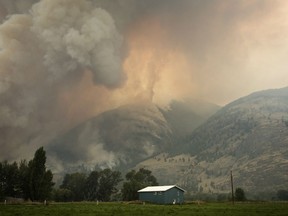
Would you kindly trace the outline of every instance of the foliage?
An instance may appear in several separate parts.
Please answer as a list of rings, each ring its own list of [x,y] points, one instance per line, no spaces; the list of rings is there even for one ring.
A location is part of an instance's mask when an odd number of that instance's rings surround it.
[[[52,173],[50,170],[46,170],[46,153],[43,148],[44,147],[41,147],[35,152],[33,160],[30,161],[28,165],[29,169],[29,186],[30,196],[29,198],[33,201],[35,200],[42,201],[49,198],[49,196],[52,190],[53,185],[54,185],[52,181],[53,177]]]
[[[18,195],[19,191],[19,181],[18,166],[16,162],[10,164],[6,161],[4,161],[4,162],[0,164],[0,187],[1,185],[0,193],[2,198],[5,196],[9,196],[14,197]]]
[[[157,179],[153,176],[151,171],[143,168],[142,168],[138,171],[132,170],[126,174],[126,180],[127,180],[123,185],[122,192],[123,200],[136,200],[138,199],[138,195],[137,191],[147,186],[153,186],[158,185]]]
[[[287,201],[288,199],[288,191],[286,190],[278,190],[277,193],[277,198],[280,200]]]
[[[245,201],[246,199],[245,193],[243,189],[241,188],[236,188],[235,193],[235,200],[238,201]]]
[[[117,192],[116,186],[122,181],[121,174],[119,171],[113,171],[109,169],[103,169],[99,174],[100,178],[99,179],[99,193],[98,200],[105,201],[109,201],[111,197],[111,195]]]
[[[66,201],[64,200],[71,201],[80,201],[84,200],[93,201],[99,200],[104,201],[110,201],[112,194],[116,193],[117,191],[116,187],[122,179],[121,178],[121,173],[117,171],[113,171],[110,169],[105,169],[101,171],[92,171],[88,177],[83,173],[78,173],[66,174],[60,187],[60,189],[65,189],[71,191],[70,195],[66,192],[64,198],[60,198],[64,191],[56,191],[55,201]]]
[[[42,146],[36,151],[33,159],[28,163],[24,160],[19,163],[19,166],[16,161],[10,164],[6,161],[0,163],[0,198],[9,197],[22,197],[20,198],[42,201],[49,198],[52,188],[53,184],[52,180],[53,176],[51,171],[46,169],[45,163],[46,163],[46,154]]]
[[[86,199],[89,201],[94,201],[98,199],[99,185],[99,180],[100,176],[99,172],[95,171],[92,171],[86,180],[85,187]]]
[[[56,202],[69,202],[73,201],[73,194],[71,190],[67,189],[63,189],[59,188],[60,189],[54,189],[53,192],[53,197]]]
[[[22,194],[20,196],[27,200],[28,198],[29,200],[29,193],[30,195],[29,188],[30,173],[29,169],[28,164],[26,160],[22,160],[19,165],[19,179],[21,191]]]
[[[84,200],[84,198],[85,192],[84,194],[85,187],[86,175],[82,173],[80,173],[76,172],[78,173],[66,174],[64,177],[62,185],[61,184],[60,189],[66,189],[71,191],[72,193],[70,199],[74,201],[79,201]]]

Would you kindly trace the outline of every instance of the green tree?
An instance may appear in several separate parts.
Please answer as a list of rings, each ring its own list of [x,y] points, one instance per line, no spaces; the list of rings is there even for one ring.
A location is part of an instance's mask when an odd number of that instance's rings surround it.
[[[14,197],[19,196],[20,192],[19,177],[18,166],[16,162],[14,162],[11,164],[10,164],[6,161],[4,161],[0,166],[0,175],[1,195],[2,197],[7,196],[9,196]]]
[[[19,193],[19,189],[18,166],[16,162],[10,164],[6,161],[3,163],[2,172],[3,177],[2,175],[3,180],[2,182],[5,196],[9,196],[14,197]]]
[[[147,186],[153,186],[158,185],[157,179],[153,176],[151,171],[143,168],[142,168],[137,171],[137,172],[134,170],[132,170],[125,175],[127,181],[123,184],[122,192],[123,200],[136,200],[138,199],[138,195],[137,191]]]
[[[78,173],[66,174],[60,187],[60,189],[66,189],[72,192],[70,195],[72,200],[77,201],[87,200],[92,201],[98,200],[105,201],[110,201],[113,194],[117,192],[117,186],[122,179],[120,171],[113,171],[110,169],[105,169],[101,171],[92,171],[86,179],[85,173]],[[63,195],[63,191],[57,191],[57,196],[62,193]]]
[[[113,171],[110,169],[105,169],[100,172],[99,184],[98,199],[104,201],[110,201],[111,197],[111,195],[117,192],[117,185],[122,181],[121,174],[119,171]]]
[[[30,192],[29,189],[29,179],[30,179],[29,175],[30,173],[27,161],[26,160],[22,160],[19,165],[19,180],[21,191],[21,197],[22,197],[27,200],[28,199],[29,199]]]
[[[99,186],[99,182],[100,174],[98,171],[92,171],[89,175],[87,179],[86,178],[85,189],[85,195],[86,199],[90,201],[94,201],[98,199]]]
[[[84,173],[80,173],[76,172],[78,173],[67,174],[65,175],[61,186],[59,187],[62,189],[67,189],[71,191],[72,192],[71,197],[72,195],[71,199],[74,201],[80,201],[84,200],[85,194],[85,190],[86,176]]]
[[[63,189],[59,188],[60,189],[55,189],[53,192],[53,199],[57,202],[69,202],[73,201],[73,192],[71,190],[67,189]]]
[[[243,189],[241,188],[236,188],[235,193],[235,200],[238,201],[245,201],[246,199],[245,193]]]
[[[6,161],[0,163],[0,195],[2,198],[6,196],[17,197],[21,197],[26,199],[37,200],[43,200],[49,198],[50,194],[52,190],[53,182],[52,183],[53,176],[51,171],[46,169],[45,162],[46,164],[46,156],[43,146],[36,151],[33,159],[27,164],[26,160],[21,161],[18,166],[17,161],[10,164]]]
[[[3,200],[5,196],[4,191],[4,183],[5,181],[3,173],[4,173],[3,170],[3,165],[1,161],[0,163],[0,200]]]
[[[280,200],[287,201],[288,199],[288,191],[286,190],[278,190],[277,193],[277,198]]]
[[[46,170],[46,152],[45,152],[43,147],[41,147],[35,152],[34,157],[29,163],[28,165],[29,171],[29,190],[30,194],[29,198],[33,201],[36,200],[41,201],[49,198],[52,191],[52,188],[54,184],[52,181],[53,177],[52,173],[50,170]]]

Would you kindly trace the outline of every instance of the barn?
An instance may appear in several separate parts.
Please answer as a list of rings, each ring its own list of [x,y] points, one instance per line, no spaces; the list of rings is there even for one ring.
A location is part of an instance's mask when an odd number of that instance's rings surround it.
[[[169,185],[167,186],[149,186],[142,189],[138,191],[139,196],[139,200],[144,201],[161,204],[182,204],[184,201],[184,194],[185,190],[175,185]]]

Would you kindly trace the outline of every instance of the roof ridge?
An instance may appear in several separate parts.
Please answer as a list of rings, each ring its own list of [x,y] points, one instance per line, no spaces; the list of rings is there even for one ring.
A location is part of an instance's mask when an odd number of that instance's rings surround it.
[[[181,190],[184,191],[186,191],[180,187],[176,185],[164,185],[162,186],[148,186],[137,191],[138,192],[155,192],[166,191],[174,187],[176,187]]]

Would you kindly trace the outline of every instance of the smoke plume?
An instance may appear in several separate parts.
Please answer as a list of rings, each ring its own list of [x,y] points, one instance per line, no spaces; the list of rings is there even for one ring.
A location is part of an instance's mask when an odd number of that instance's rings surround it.
[[[103,9],[94,7],[93,3],[88,1],[68,0],[61,1],[55,0],[42,0],[41,2],[34,4],[28,14],[14,15],[9,13],[19,12],[20,4],[9,4],[5,1],[1,2],[6,8],[5,12],[10,16],[0,27],[1,48],[0,59],[0,74],[1,78],[0,93],[1,104],[0,109],[0,125],[5,139],[2,140],[1,146],[10,151],[19,144],[19,140],[10,136],[9,133],[3,131],[10,130],[19,135],[24,134],[24,140],[40,128],[45,131],[51,129],[49,125],[55,125],[56,119],[60,117],[57,100],[59,92],[63,86],[76,85],[83,75],[85,71],[91,73],[93,81],[96,85],[101,85],[111,88],[121,85],[124,79],[122,68],[122,57],[121,50],[123,39],[117,30],[112,17]],[[9,157],[13,152],[2,152]],[[58,124],[62,125],[65,120],[61,118]]]
[[[1,148],[0,159],[28,158],[33,153],[32,149],[48,144],[52,139],[84,121],[103,112],[117,107],[121,105],[145,100],[160,105],[168,105],[171,99],[180,99],[184,97],[199,98],[223,105],[241,96],[260,89],[281,87],[287,85],[286,63],[288,43],[288,20],[287,13],[288,5],[285,1],[257,0],[224,1],[218,0],[79,0],[0,0],[0,122]],[[105,144],[98,143],[101,148],[105,149]]]
[[[92,70],[93,75],[93,79],[96,84],[101,84],[110,87],[117,86],[121,80],[121,55],[120,51],[122,44],[122,38],[116,29],[113,18],[104,10],[100,8],[94,8],[92,4],[88,1],[66,0],[60,2],[57,0],[43,1],[32,8],[33,25],[32,30],[37,36],[41,40],[41,44],[45,52],[43,57],[45,65],[50,73],[51,79],[60,79],[80,68]]]

